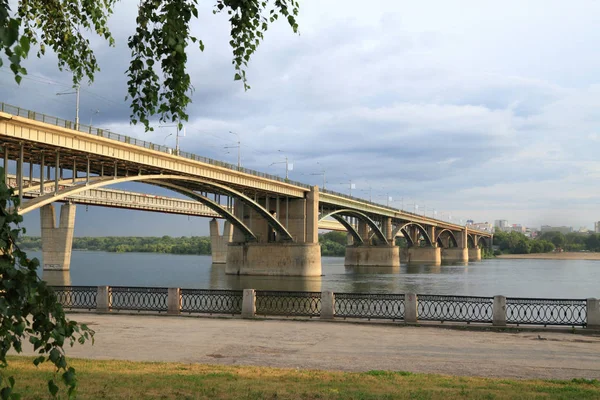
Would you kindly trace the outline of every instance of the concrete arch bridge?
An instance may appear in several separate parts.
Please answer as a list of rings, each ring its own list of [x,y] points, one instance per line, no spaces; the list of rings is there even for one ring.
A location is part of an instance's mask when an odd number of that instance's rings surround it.
[[[20,198],[19,212],[23,214],[41,209],[44,269],[68,269],[75,216],[75,203],[91,204],[185,214],[189,208],[196,214],[226,219],[224,235],[219,234],[216,220],[211,221],[211,234],[214,238],[217,259],[225,259],[228,274],[321,276],[320,248],[318,242],[319,229],[345,229],[351,238],[346,253],[346,265],[399,266],[401,257],[410,262],[468,261],[480,259],[480,245],[491,246],[492,234],[488,232],[470,231],[467,227],[415,214],[326,190],[191,154],[185,153],[137,139],[93,128],[0,103],[0,138],[6,174],[14,167],[15,177],[4,177],[14,187]],[[111,186],[129,182],[138,182],[170,190],[189,200],[147,197],[156,201],[142,201],[143,194],[114,190]],[[61,210],[60,223],[56,225],[52,202],[66,202]],[[394,239],[403,235],[409,248],[402,255]],[[115,198],[138,198],[137,205]],[[105,199],[109,194],[116,194],[110,203]]]

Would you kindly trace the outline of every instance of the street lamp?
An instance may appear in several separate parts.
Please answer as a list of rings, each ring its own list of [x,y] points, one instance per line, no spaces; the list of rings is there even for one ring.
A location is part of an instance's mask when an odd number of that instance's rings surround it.
[[[175,154],[178,155],[179,155],[179,136],[180,138],[179,132],[180,132],[179,128],[179,124],[174,124],[176,125],[162,125],[158,127],[161,128],[165,128],[172,127],[176,127],[176,139]],[[184,127],[183,133],[182,137],[185,137],[185,129]],[[172,135],[172,133],[166,137],[165,139],[166,141],[166,138]]]
[[[241,142],[240,137],[237,133],[230,131],[228,132],[235,135],[238,137],[237,146],[229,146],[223,147],[227,149],[230,148],[237,148],[238,150],[238,161],[237,163],[238,169],[241,168]]]
[[[91,128],[92,124],[92,121],[93,115],[101,113],[100,112],[100,110],[98,109],[95,110],[91,109],[90,110],[92,113],[90,117],[90,121],[89,125]]]
[[[79,85],[77,85],[74,92],[62,92],[56,93],[57,96],[62,95],[76,94],[76,113],[75,126],[75,130],[79,130],[79,113],[80,93],[80,89]]]
[[[322,169],[323,170],[319,173],[311,173],[311,175],[322,175],[323,177],[323,187],[321,188],[325,189],[326,179],[325,170],[319,162],[316,163],[320,165],[321,165]]]
[[[278,162],[274,162],[269,165],[270,166],[277,164],[281,164],[285,163],[286,169],[286,174],[285,178],[287,181],[288,177],[288,172],[289,170],[293,170],[293,164],[289,164],[288,162],[288,158],[289,157],[285,156],[285,161]],[[281,152],[281,150],[278,150],[278,152]]]

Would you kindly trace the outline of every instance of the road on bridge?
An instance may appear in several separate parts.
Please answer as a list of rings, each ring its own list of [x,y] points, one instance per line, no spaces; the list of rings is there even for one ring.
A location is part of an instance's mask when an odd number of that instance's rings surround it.
[[[514,333],[483,331],[456,330],[430,327],[412,327],[377,324],[312,321],[254,320],[132,315],[71,314],[71,318],[87,324],[97,332],[95,344],[66,348],[68,356],[83,358],[238,365],[251,365],[293,368],[354,371],[381,370],[399,370],[415,372],[492,377],[560,379],[581,378],[600,378],[600,335],[585,335],[562,332],[530,332]]]

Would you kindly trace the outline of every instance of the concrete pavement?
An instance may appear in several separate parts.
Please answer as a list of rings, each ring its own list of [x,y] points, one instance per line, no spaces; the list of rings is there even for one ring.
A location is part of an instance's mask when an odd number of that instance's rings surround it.
[[[600,378],[600,335],[578,335],[565,332],[527,332],[515,333],[369,324],[358,324],[316,321],[254,320],[211,318],[196,318],[144,315],[71,314],[70,318],[88,325],[96,331],[96,343],[66,349],[69,356],[82,358],[240,365],[250,365],[347,371],[392,370],[474,376],[521,378],[567,379],[574,378]]]

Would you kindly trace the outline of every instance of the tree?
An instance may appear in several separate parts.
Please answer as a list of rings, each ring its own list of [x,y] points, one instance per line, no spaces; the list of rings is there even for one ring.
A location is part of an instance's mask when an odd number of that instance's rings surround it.
[[[180,123],[189,119],[186,110],[193,88],[186,66],[189,44],[203,51],[204,47],[202,40],[190,35],[191,20],[198,17],[197,0],[139,0],[136,31],[127,41],[133,55],[127,72],[128,80],[128,97],[131,101],[131,122],[142,122],[147,130],[151,130],[149,118],[157,114],[161,122],[171,121]],[[73,75],[73,85],[78,86],[85,77],[92,83],[95,74],[100,69],[89,40],[82,32],[89,31],[107,40],[110,46],[114,46],[114,40],[108,27],[108,21],[118,0],[19,0],[16,12],[11,13],[8,0],[0,0],[0,67],[3,63],[2,54],[6,56],[18,84],[27,72],[21,63],[29,54],[32,46],[38,46],[37,56],[41,58],[49,47],[57,56],[59,70],[68,69]],[[263,39],[269,25],[280,17],[284,17],[295,33],[299,29],[296,20],[298,13],[298,0],[216,0],[213,13],[227,13],[231,27],[231,38],[230,43],[233,52],[234,80],[241,80],[246,91],[249,87],[245,71],[249,61]]]
[[[40,262],[36,259],[30,260],[20,248],[18,242],[20,233],[26,231],[18,226],[23,219],[16,210],[19,204],[18,197],[14,196],[13,189],[8,188],[4,180],[0,180],[0,335],[0,399],[16,398],[14,377],[4,377],[3,371],[8,365],[7,354],[12,347],[18,354],[22,351],[23,341],[27,338],[39,355],[32,361],[36,365],[48,361],[56,367],[55,377],[48,382],[49,391],[54,396],[58,393],[57,374],[61,373],[61,380],[67,385],[69,397],[74,397],[76,388],[76,380],[75,369],[68,367],[63,348],[66,343],[72,345],[77,341],[82,344],[88,339],[93,339],[93,332],[84,325],[67,319],[63,309],[51,288],[38,278],[36,271]],[[3,168],[0,168],[0,174],[4,176]]]

